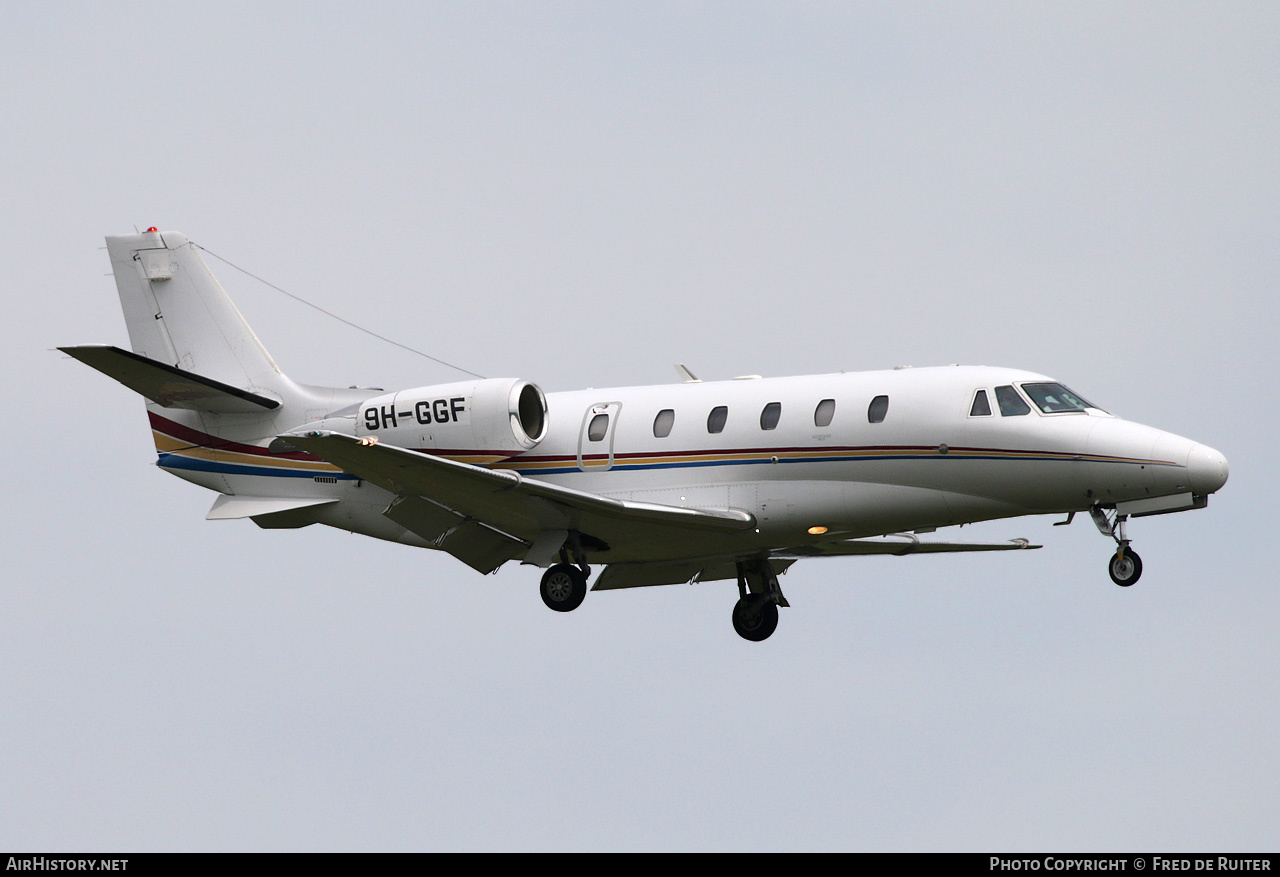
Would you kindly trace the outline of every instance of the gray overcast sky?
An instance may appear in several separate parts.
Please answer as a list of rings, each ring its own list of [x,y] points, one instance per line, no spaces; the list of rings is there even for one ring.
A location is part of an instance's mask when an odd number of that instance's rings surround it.
[[[1267,402],[1277,359],[1280,8],[1273,3],[222,4],[10,4],[4,15],[0,142],[8,267],[1,355],[10,386],[9,488],[0,499],[6,562],[0,641],[0,847],[51,850],[678,849],[1275,850],[1280,809],[1274,527],[1276,413]],[[127,342],[101,238],[139,227],[171,228],[294,293],[484,375],[529,377],[548,390],[672,381],[677,361],[708,379],[961,362],[1022,367],[1054,375],[1116,413],[1215,445],[1231,460],[1232,480],[1204,512],[1138,520],[1131,529],[1147,568],[1140,586],[1121,591],[1105,575],[1111,547],[1085,520],[1063,529],[1037,518],[964,529],[964,538],[1027,536],[1047,546],[1031,554],[804,562],[783,580],[792,607],[770,642],[749,645],[731,632],[731,583],[595,594],[563,617],[541,606],[535,572],[513,566],[485,579],[446,557],[319,528],[279,533],[202,519],[213,496],[157,471],[141,403],[129,391],[50,350],[60,343]],[[402,387],[453,380],[456,373],[343,328],[212,260],[211,264],[285,371],[304,382]]]

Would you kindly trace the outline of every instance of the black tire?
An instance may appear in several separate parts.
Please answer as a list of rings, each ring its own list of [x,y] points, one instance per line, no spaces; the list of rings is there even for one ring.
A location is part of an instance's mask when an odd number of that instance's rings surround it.
[[[1111,558],[1109,565],[1109,574],[1115,584],[1122,587],[1130,587],[1138,581],[1142,572],[1142,562],[1140,556],[1132,550],[1125,550],[1122,558],[1119,552]]]
[[[551,566],[542,577],[540,591],[544,603],[550,608],[559,612],[568,612],[577,608],[585,599],[587,577],[579,568],[564,563]]]
[[[778,606],[774,601],[761,594],[749,594],[737,602],[734,607],[732,617],[734,629],[742,637],[750,641],[757,642],[767,639],[776,629],[778,622]]]

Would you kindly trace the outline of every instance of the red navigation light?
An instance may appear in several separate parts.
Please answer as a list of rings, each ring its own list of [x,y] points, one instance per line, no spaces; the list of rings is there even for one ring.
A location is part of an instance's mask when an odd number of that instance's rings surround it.
[[[148,233],[153,233],[158,232],[158,229],[155,227],[149,227],[147,230]]]

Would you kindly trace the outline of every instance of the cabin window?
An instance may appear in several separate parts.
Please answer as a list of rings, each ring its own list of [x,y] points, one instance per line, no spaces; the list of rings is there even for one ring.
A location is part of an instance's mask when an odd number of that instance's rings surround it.
[[[715,434],[720,433],[724,430],[727,420],[728,409],[727,406],[717,406],[711,410],[707,422],[707,429],[709,433]]]
[[[985,390],[980,389],[976,393],[973,400],[970,412],[970,416],[990,416],[992,413],[987,394]]]
[[[675,414],[674,409],[663,409],[656,415],[653,427],[653,433],[656,438],[666,438],[670,433],[674,424]]]
[[[596,442],[603,440],[607,434],[609,423],[609,414],[605,413],[595,414],[588,425],[587,436],[589,441]]]
[[[887,413],[890,398],[886,395],[878,395],[870,403],[868,409],[868,421],[873,424],[883,422]]]
[[[824,399],[818,403],[814,415],[814,423],[816,427],[828,427],[832,421],[835,410],[835,399]]]
[[[780,418],[782,407],[780,402],[771,402],[766,405],[762,411],[760,419],[760,425],[763,430],[771,430],[776,429]]]
[[[994,388],[996,397],[1002,416],[1019,416],[1029,414],[1031,409],[1012,386],[1007,385]]]
[[[1045,383],[1024,383],[1020,386],[1036,405],[1045,413],[1074,412],[1082,412],[1089,408],[1096,407],[1059,383],[1043,382]]]

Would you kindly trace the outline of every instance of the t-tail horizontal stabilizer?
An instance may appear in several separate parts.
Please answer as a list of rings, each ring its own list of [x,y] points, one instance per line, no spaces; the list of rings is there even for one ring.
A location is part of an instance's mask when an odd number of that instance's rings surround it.
[[[281,403],[277,400],[186,371],[117,347],[106,345],[84,345],[58,348],[74,358],[113,378],[132,390],[165,407],[220,413],[260,413],[278,408]]]

